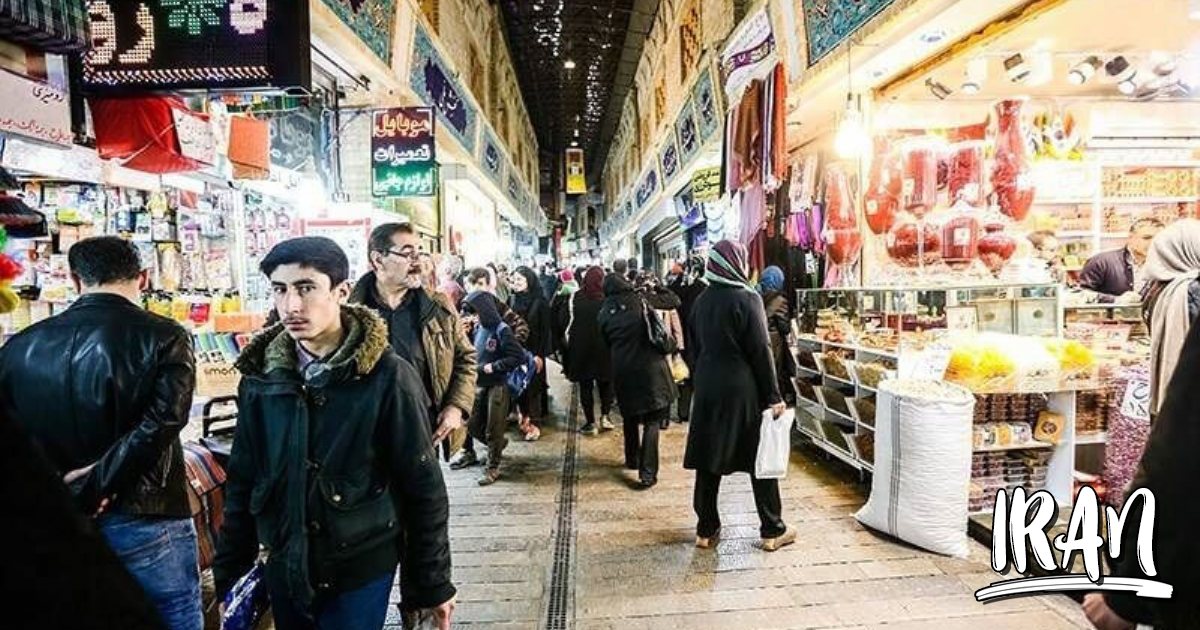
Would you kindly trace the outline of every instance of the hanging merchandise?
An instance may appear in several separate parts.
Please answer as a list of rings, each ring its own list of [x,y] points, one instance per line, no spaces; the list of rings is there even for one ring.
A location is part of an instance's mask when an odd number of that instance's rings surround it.
[[[0,314],[10,313],[16,309],[20,302],[20,298],[12,288],[12,282],[22,275],[24,269],[16,260],[4,253],[7,242],[7,233],[4,227],[0,225]]]
[[[1005,232],[1005,225],[998,223],[993,223],[985,226],[986,234],[980,239],[977,246],[980,258],[988,269],[994,274],[998,274],[1012,257],[1016,250],[1016,242],[1014,238]]]
[[[259,120],[245,116],[235,116],[230,119],[228,157],[233,167],[233,178],[243,180],[265,180],[270,178],[270,123],[266,120]]]
[[[942,259],[953,269],[960,270],[969,267],[978,254],[978,244],[980,227],[978,219],[970,212],[960,212],[951,216],[942,227]]]
[[[791,181],[789,187],[789,192],[792,212],[797,213],[812,208],[815,202],[817,181],[818,158],[816,154],[805,154],[797,160],[793,160],[791,170]]]
[[[190,111],[181,99],[170,97],[136,97],[132,98],[90,98],[88,102],[93,116],[97,149],[101,158],[120,160],[123,167],[153,173],[163,174],[200,170],[216,162],[215,137],[205,117]]]
[[[908,140],[902,148],[903,156],[903,169],[902,199],[904,209],[912,213],[919,219],[936,206],[938,185],[939,149],[935,140],[926,137]]]
[[[831,262],[841,266],[853,265],[858,259],[862,246],[862,240],[857,218],[857,212],[845,171],[839,166],[831,166],[826,172],[825,211],[825,225],[822,234],[826,243]]]
[[[922,222],[907,222],[898,226],[887,234],[886,240],[887,252],[892,261],[904,266],[911,267],[936,264],[942,256],[942,241],[940,232],[932,225]]]
[[[949,196],[951,203],[962,201],[976,208],[984,207],[986,200],[983,177],[984,144],[978,141],[970,141],[953,145],[950,150],[948,182]]]
[[[995,164],[992,173],[992,184],[996,197],[996,202],[1001,212],[1016,221],[1024,221],[1034,201],[1035,191],[1032,182],[1027,154],[1026,135],[1023,131],[1021,117],[1024,100],[1008,99],[996,104],[997,127]]]
[[[903,186],[902,170],[898,161],[898,154],[893,151],[889,139],[881,134],[874,139],[875,148],[867,190],[864,196],[865,202],[864,206],[866,219],[868,226],[874,234],[884,234],[890,230],[895,221]]]
[[[10,237],[17,238],[34,238],[43,237],[48,234],[46,219],[43,214],[31,208],[20,198],[0,191],[0,228],[6,229]]]

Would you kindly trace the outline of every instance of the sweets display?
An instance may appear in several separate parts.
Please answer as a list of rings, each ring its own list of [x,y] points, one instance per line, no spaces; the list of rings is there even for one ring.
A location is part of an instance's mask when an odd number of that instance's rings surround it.
[[[1004,489],[1010,490],[1019,487],[1034,490],[1043,488],[1046,482],[1050,452],[1046,450],[1020,450],[1018,451],[975,453],[972,458],[972,476],[968,500],[969,512],[980,512],[992,509],[997,491]]]

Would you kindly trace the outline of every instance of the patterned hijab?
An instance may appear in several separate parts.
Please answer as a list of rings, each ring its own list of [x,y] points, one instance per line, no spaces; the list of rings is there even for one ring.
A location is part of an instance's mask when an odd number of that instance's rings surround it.
[[[722,240],[711,247],[707,260],[705,279],[712,283],[748,289],[754,291],[749,279],[748,252],[744,245],[730,240]]]

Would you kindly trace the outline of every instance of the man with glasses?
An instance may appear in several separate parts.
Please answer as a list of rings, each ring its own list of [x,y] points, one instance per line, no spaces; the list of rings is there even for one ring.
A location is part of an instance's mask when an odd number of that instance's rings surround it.
[[[420,240],[412,225],[407,223],[386,223],[375,228],[369,238],[369,259],[372,271],[362,277],[352,291],[349,301],[372,308],[387,323],[390,345],[396,354],[412,363],[416,367],[432,405],[431,416],[437,418],[433,436],[435,444],[451,436],[451,447],[446,452],[456,451],[465,437],[464,420],[474,402],[476,351],[464,335],[456,310],[445,295],[427,290],[422,281],[421,249]]]

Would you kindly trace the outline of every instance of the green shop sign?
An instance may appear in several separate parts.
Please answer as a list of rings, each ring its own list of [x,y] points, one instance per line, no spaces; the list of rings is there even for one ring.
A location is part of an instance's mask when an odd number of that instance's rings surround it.
[[[411,107],[379,110],[372,113],[371,159],[372,165],[372,194],[377,197],[423,197],[434,196],[437,191],[437,167],[434,134],[434,114],[431,107]]]

